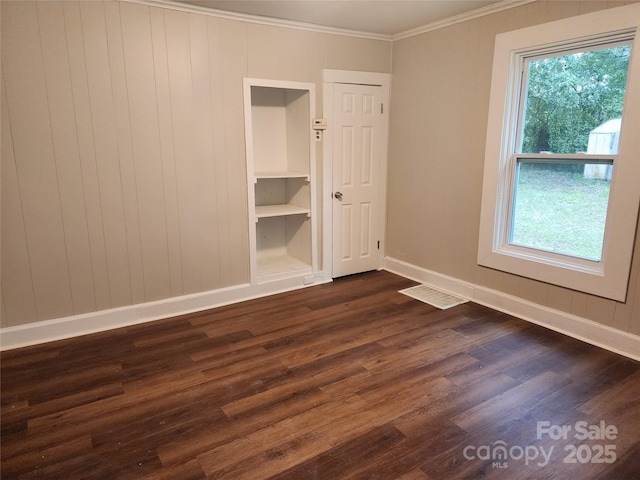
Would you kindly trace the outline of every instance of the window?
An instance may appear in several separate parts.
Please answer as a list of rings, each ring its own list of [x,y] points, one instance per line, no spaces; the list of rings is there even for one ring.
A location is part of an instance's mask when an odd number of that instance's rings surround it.
[[[601,259],[613,166],[616,161],[631,47],[630,42],[594,47],[590,45],[577,48],[572,45],[570,53],[556,53],[554,48],[548,53],[549,47],[541,54],[528,53],[519,57],[522,74],[517,86],[520,98],[516,123],[516,148],[511,160],[515,162],[511,214],[511,222],[507,225],[510,244],[597,261]]]
[[[486,152],[478,258],[481,265],[621,301],[625,300],[640,197],[640,170],[639,67],[631,59],[636,53],[633,46],[640,12],[639,5],[630,5],[503,34],[496,37]]]

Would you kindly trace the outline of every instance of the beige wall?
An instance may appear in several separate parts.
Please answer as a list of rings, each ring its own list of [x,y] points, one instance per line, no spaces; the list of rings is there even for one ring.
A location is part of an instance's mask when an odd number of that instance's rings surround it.
[[[391,44],[386,42],[273,27],[114,1],[2,2],[2,105],[2,182],[1,223],[2,327],[6,327],[236,285],[249,282],[247,201],[242,94],[243,76],[313,82],[318,86],[317,105],[321,112],[321,72],[323,68],[390,72]]]
[[[391,43],[259,25],[114,1],[2,2],[1,156],[1,258],[3,327],[160,299],[248,282],[248,236],[241,78],[245,76],[315,82],[317,86],[317,112],[321,113],[321,72],[323,68],[390,72]],[[613,2],[550,2],[533,3],[394,43],[388,199],[387,255],[424,267],[640,335],[640,241],[636,246],[627,304],[617,303],[476,266],[476,252],[493,41],[495,33],[617,5]]]
[[[640,334],[640,240],[636,244],[628,296],[626,304],[616,302],[476,266],[485,141],[494,39],[497,33],[623,4],[628,2],[596,2],[540,1],[395,42],[393,46],[393,75],[388,196],[387,255],[431,270],[513,295],[632,333]]]

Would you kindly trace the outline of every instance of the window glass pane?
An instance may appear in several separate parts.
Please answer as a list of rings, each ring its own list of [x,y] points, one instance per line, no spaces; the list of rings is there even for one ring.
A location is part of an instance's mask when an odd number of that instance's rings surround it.
[[[523,160],[519,160],[517,170],[510,239],[511,244],[597,261],[601,259],[603,241],[609,196],[611,174],[613,166],[611,162],[600,164],[545,163]]]
[[[622,45],[557,56],[552,56],[528,60],[525,64],[526,80],[526,92],[524,98],[524,118],[520,153],[545,153],[568,154],[583,153],[616,154],[622,114],[631,46]]]

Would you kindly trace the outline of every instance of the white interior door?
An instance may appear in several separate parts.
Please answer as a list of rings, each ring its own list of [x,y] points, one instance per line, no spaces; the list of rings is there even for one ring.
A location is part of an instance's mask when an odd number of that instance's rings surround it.
[[[333,277],[337,277],[377,269],[378,265],[378,255],[383,226],[380,214],[382,208],[380,166],[386,134],[383,130],[381,97],[383,88],[379,86],[345,84],[335,84],[334,89],[333,122],[334,127],[333,150],[333,222]]]

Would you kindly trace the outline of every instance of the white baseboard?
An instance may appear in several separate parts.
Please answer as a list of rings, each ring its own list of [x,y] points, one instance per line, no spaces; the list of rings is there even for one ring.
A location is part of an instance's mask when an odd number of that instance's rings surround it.
[[[0,329],[0,350],[7,350],[69,338],[133,325],[170,317],[202,311],[217,307],[327,282],[320,273],[313,276],[313,283],[304,284],[310,281],[310,276],[290,278],[256,285],[244,284],[200,293],[192,294],[151,302],[76,315]]]
[[[157,301],[43,321],[0,329],[0,350],[7,350],[79,336],[205,310],[221,306],[332,281],[317,273],[312,284],[304,285],[304,278],[293,278],[255,285],[245,284]],[[470,283],[416,266],[387,256],[384,261],[384,269],[391,272],[437,288],[486,306],[636,360],[640,361],[640,337],[587,319],[540,305],[508,294]]]
[[[480,304],[550,329],[591,344],[625,356],[640,361],[640,337],[578,316],[550,308],[482,286],[473,284],[410,264],[390,257],[386,257],[384,269],[388,271],[437,288]]]

